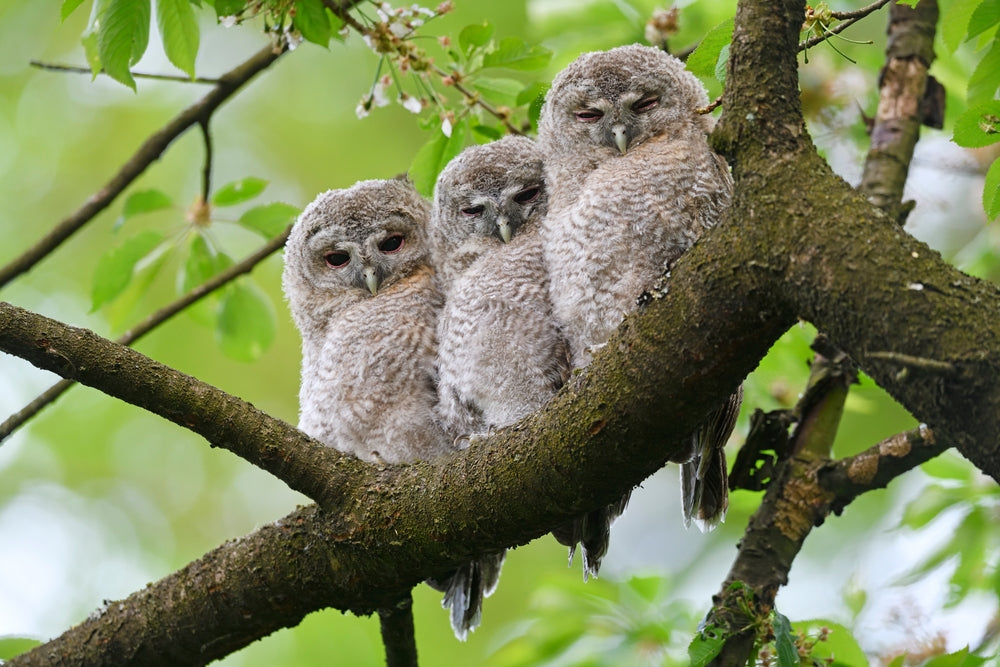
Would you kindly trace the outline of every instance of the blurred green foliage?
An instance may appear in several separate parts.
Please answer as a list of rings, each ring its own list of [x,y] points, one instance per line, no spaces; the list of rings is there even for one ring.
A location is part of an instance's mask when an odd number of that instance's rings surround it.
[[[5,236],[0,263],[9,261],[99,189],[147,136],[204,93],[198,84],[143,79],[135,73],[181,70],[186,77],[218,75],[269,42],[299,33],[305,40],[220,110],[212,122],[214,192],[202,192],[204,144],[194,131],[182,137],[108,210],[28,274],[5,289],[4,299],[111,336],[248,254],[282,230],[317,192],[408,170],[427,194],[439,169],[468,142],[494,140],[508,124],[531,131],[548,79],[582,51],[645,40],[657,0],[586,0],[456,1],[452,12],[405,12],[398,36],[419,46],[420,55],[404,58],[391,40],[373,51],[316,0],[270,0],[251,12],[236,0],[99,0],[56,3],[0,2],[0,188]],[[54,635],[109,599],[119,598],[305,501],[273,478],[170,424],[85,388],[77,388],[0,446],[0,591],[0,659],[24,649],[21,638]],[[498,591],[485,605],[483,626],[464,644],[453,640],[438,594],[421,585],[414,593],[419,648],[423,665],[562,665],[687,664],[687,649],[760,495],[736,492],[727,524],[708,537],[681,529],[674,477],[660,474],[645,483],[617,528],[602,580],[584,584],[554,540],[544,538],[510,553]],[[940,569],[950,568],[946,599],[929,616],[976,598],[983,619],[997,614],[997,489],[958,457],[947,455],[882,492],[867,494],[812,535],[778,604],[789,617],[829,617],[830,621],[793,622],[781,641],[803,637],[831,631],[812,648],[814,657],[857,667],[919,647],[919,631],[902,625],[895,647],[871,639],[878,598],[919,585]],[[966,192],[985,179],[984,203],[993,218],[999,205],[993,99],[999,79],[995,1],[945,0],[935,75],[948,89],[948,131],[962,146],[981,146],[971,177],[955,166],[948,189],[918,201],[929,242],[975,275],[1000,280],[1000,236]],[[138,349],[294,423],[298,380],[298,339],[280,295],[280,258],[275,255],[254,272],[143,339]],[[801,76],[803,102],[815,140],[839,169],[851,174],[863,158],[867,140],[857,106],[873,111],[885,29],[885,11],[858,23],[848,34],[874,45],[839,45],[857,64],[820,44],[812,49]],[[382,664],[377,622],[327,610],[225,659],[231,665]],[[653,35],[675,52],[688,51],[711,96],[719,95],[735,2],[682,2],[675,27]],[[812,328],[804,324],[787,332],[747,381],[745,410],[791,408],[807,377]],[[846,457],[914,424],[913,418],[864,377],[849,397],[834,453]],[[888,582],[857,588],[857,571],[885,553],[861,549],[904,533],[931,547]],[[55,379],[15,359],[1,358],[0,408],[12,414]],[[31,69],[32,58],[102,67],[116,81]],[[926,665],[982,664],[981,659],[938,646]],[[359,16],[373,22],[384,8],[364,2]],[[921,177],[917,161],[913,178],[941,180],[937,164]],[[219,18],[231,16],[243,25],[223,28]],[[471,98],[458,93],[455,82],[467,82]],[[746,435],[745,417],[733,442]]]

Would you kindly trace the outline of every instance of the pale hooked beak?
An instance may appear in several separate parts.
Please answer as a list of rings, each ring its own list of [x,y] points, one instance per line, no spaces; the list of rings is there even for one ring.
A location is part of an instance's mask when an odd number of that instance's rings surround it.
[[[379,281],[376,275],[374,267],[366,266],[363,272],[365,283],[372,295],[377,295],[378,285],[379,287]]]
[[[505,216],[499,216],[496,223],[500,236],[504,243],[510,242],[512,235],[511,225]]]
[[[628,137],[624,124],[619,123],[614,125],[613,125],[611,129],[614,141],[621,154],[626,154],[628,143]]]

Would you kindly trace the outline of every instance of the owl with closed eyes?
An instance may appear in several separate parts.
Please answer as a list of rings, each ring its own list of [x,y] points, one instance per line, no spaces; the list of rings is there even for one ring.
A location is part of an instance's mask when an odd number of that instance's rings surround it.
[[[489,144],[470,147],[449,163],[436,182],[431,229],[445,304],[438,323],[439,416],[448,435],[468,443],[468,436],[486,433],[513,423],[543,406],[562,384],[568,371],[567,349],[552,317],[539,229],[547,204],[541,156],[534,142],[524,137],[510,136]],[[483,596],[490,594],[496,585],[504,555],[502,551],[474,562],[440,585],[447,587],[445,602],[452,602],[452,624],[456,632],[477,625]]]
[[[436,323],[443,299],[434,282],[426,226],[431,207],[403,180],[370,180],[319,195],[302,213],[286,243],[283,287],[302,340],[302,362],[299,429],[328,445],[366,461],[391,464],[432,458],[455,449],[436,416]]]
[[[719,222],[730,202],[732,182],[725,163],[710,148],[707,139],[713,120],[695,111],[708,102],[705,90],[679,60],[655,48],[635,45],[583,54],[556,77],[546,97],[540,118],[538,141],[544,155],[546,180],[550,190],[549,212],[542,225],[544,256],[550,279],[550,294],[555,317],[567,337],[574,367],[584,367],[620,324],[624,316],[637,308],[637,297],[653,286],[704,231]],[[741,398],[738,390],[692,438],[692,451],[682,456],[682,503],[686,521],[693,517],[700,525],[711,525],[723,516],[727,505],[726,469],[723,446],[732,429]],[[577,525],[576,536],[602,532],[593,525]],[[610,518],[620,507],[611,506],[606,513]],[[588,548],[583,541],[585,568]],[[588,524],[601,524],[597,516]]]
[[[545,187],[541,157],[535,143],[524,137],[510,136],[489,144],[468,148],[448,165],[436,184],[431,226],[446,302],[439,321],[439,412],[447,431],[456,437],[486,432],[509,425],[540,408],[561,387],[568,369],[565,344],[552,317],[539,228],[546,211],[548,196]]]

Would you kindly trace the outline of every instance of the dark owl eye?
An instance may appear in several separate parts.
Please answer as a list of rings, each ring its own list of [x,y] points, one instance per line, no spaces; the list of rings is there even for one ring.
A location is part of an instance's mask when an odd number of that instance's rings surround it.
[[[348,253],[341,251],[333,251],[325,254],[324,257],[327,265],[332,268],[340,268],[348,264],[350,260],[350,256]]]
[[[637,113],[645,113],[657,107],[659,103],[658,97],[647,97],[638,101],[632,105],[632,110]]]
[[[604,115],[602,111],[595,109],[583,109],[576,112],[575,115],[578,121],[586,123],[590,123],[598,121]]]
[[[483,213],[485,209],[485,205],[477,205],[475,206],[466,207],[461,209],[461,213],[466,216],[470,217],[474,217],[479,215]]]
[[[396,252],[402,248],[404,244],[404,236],[401,234],[393,234],[378,244],[379,250],[384,253],[392,253]]]
[[[536,200],[539,196],[541,191],[541,187],[535,186],[523,190],[514,195],[513,200],[519,204],[526,204]]]

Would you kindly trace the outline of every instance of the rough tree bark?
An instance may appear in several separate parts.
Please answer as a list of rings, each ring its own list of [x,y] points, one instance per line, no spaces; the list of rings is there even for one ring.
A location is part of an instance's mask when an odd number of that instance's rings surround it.
[[[309,489],[322,508],[308,507],[243,539],[225,544],[188,567],[94,614],[90,619],[10,664],[202,664],[327,606],[367,613],[398,600],[416,582],[476,555],[533,539],[570,516],[610,502],[660,467],[710,409],[722,401],[798,316],[814,323],[944,442],[952,443],[994,479],[999,479],[1000,376],[1000,288],[957,272],[838,178],[816,152],[805,130],[798,103],[796,47],[805,4],[800,0],[744,0],[739,4],[717,146],[732,162],[737,191],[731,215],[676,264],[667,294],[656,294],[626,322],[585,373],[577,374],[544,411],[440,461],[380,469],[318,451],[304,436],[235,399],[213,394],[214,408],[205,413],[205,386],[91,335],[5,304],[0,305],[0,349],[167,416],[278,475],[296,489]]]

